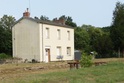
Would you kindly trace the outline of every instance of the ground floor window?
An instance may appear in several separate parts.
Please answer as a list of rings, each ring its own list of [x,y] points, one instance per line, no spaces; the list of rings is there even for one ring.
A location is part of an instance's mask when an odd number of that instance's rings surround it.
[[[61,59],[62,61],[63,57],[61,53],[61,47],[57,47],[57,59]]]
[[[67,55],[70,56],[71,56],[71,47],[67,47]]]
[[[61,47],[57,47],[57,56],[60,56],[61,54]]]

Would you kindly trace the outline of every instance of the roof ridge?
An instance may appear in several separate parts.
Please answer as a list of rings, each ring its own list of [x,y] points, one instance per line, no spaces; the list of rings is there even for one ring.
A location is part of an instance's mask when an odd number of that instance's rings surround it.
[[[23,19],[28,19],[36,22],[39,23],[47,24],[52,25],[59,26],[63,27],[75,29],[73,27],[66,25],[60,24],[62,23],[57,23],[53,21],[47,21],[39,19],[37,19],[30,17],[22,17],[17,21],[16,22],[13,26]]]

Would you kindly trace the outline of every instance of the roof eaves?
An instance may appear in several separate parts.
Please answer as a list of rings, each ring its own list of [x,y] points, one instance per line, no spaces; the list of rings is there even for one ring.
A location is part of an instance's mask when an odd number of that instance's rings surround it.
[[[75,29],[73,27],[66,25],[64,25],[50,21],[47,21],[39,20],[39,23],[47,24],[57,26],[69,28]]]
[[[18,23],[23,19],[27,19],[35,22],[39,22],[34,19],[29,17],[21,17],[20,19],[15,22],[12,26],[12,27],[16,25]]]
[[[15,22],[12,26],[12,27],[16,25],[18,23],[24,18],[22,16],[20,19]]]
[[[37,19],[36,19],[29,17],[22,17],[14,23],[12,27],[18,23],[23,19],[26,19],[39,23],[47,24],[57,26],[69,28],[74,29],[73,27],[66,25],[64,25],[50,21],[45,21]]]

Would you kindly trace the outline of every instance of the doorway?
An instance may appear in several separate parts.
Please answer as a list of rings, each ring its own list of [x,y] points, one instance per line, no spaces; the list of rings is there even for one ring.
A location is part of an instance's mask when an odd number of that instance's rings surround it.
[[[45,50],[46,52],[46,56],[45,54],[46,58],[45,62],[50,62],[50,48],[46,48]]]

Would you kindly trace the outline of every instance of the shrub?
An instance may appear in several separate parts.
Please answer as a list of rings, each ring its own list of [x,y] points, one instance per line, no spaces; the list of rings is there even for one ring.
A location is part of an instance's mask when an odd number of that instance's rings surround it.
[[[0,59],[5,59],[10,58],[10,56],[5,54],[6,53],[1,53],[0,55]]]
[[[81,67],[88,67],[92,66],[93,62],[92,61],[93,56],[91,55],[89,55],[85,53],[83,53],[81,57],[80,63]]]

